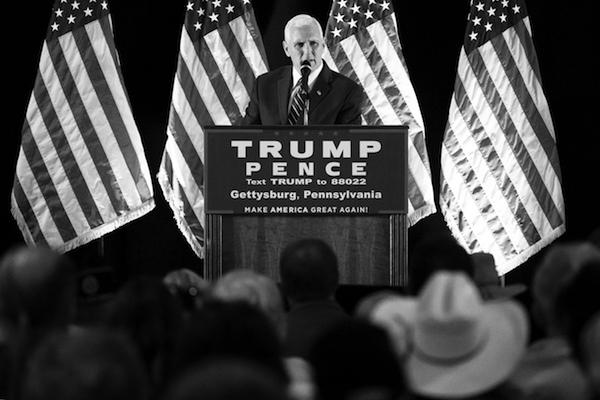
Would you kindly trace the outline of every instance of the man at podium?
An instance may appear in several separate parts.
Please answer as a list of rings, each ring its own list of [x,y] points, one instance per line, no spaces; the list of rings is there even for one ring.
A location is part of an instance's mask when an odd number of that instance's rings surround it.
[[[322,58],[325,47],[322,29],[317,20],[307,14],[300,14],[289,20],[284,29],[283,51],[291,59],[292,65],[284,66],[259,76],[255,83],[243,122],[244,125],[315,125],[348,124],[355,125],[361,123],[361,108],[363,92],[359,85],[349,78],[331,70]]]
[[[308,15],[300,14],[289,20],[284,29],[283,51],[291,60],[291,65],[284,66],[259,76],[256,80],[242,125],[360,125],[364,92],[358,84],[349,78],[331,70],[322,58],[325,47],[322,28],[316,19]],[[244,216],[232,218],[231,227],[233,235],[232,252],[234,259],[231,264],[236,267],[251,268],[279,280],[279,255],[285,246],[293,241],[304,238],[319,238],[331,245],[339,259],[340,283],[378,284],[388,277],[389,230],[386,218],[377,216],[361,217],[320,215],[288,216]]]

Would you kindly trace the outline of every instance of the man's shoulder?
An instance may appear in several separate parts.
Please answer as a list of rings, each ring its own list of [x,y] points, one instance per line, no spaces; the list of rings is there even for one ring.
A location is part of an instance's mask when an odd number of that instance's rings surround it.
[[[347,76],[340,73],[336,71],[329,69],[330,74],[331,78],[331,81],[335,81],[337,85],[338,84],[351,88],[360,88],[360,85],[355,81]]]
[[[290,74],[290,72],[291,66],[287,65],[285,65],[264,73],[260,75],[259,75],[257,79],[262,80],[268,80],[277,79],[283,76]]]

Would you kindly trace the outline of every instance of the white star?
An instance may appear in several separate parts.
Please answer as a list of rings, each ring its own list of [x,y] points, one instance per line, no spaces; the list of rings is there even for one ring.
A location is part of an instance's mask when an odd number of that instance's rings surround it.
[[[508,5],[509,1],[507,0],[503,0],[501,3],[503,7],[506,7],[504,8],[508,7]]]
[[[197,10],[198,15],[200,16],[204,15],[205,12],[204,9],[201,8]]]
[[[90,0],[90,3],[94,2],[95,4],[96,0]]]
[[[376,0],[369,0],[369,5],[375,4],[376,2]]]
[[[490,16],[495,15],[495,11],[496,11],[494,8],[490,7],[487,12],[488,12],[489,17]]]
[[[360,7],[359,5],[355,3],[353,7],[351,7],[351,9],[353,13],[353,14],[360,13]]]
[[[250,3],[250,0],[243,0],[243,4],[245,5]]]
[[[506,22],[506,19],[507,17],[504,13],[499,16],[499,17],[501,21],[502,22]]]
[[[355,28],[357,27],[357,22],[356,20],[352,18],[349,22],[350,27]]]
[[[332,33],[334,37],[340,37],[340,34],[341,30],[336,27],[336,28],[333,29]]]
[[[58,17],[62,17],[63,11],[64,10],[58,9],[55,12],[56,16]]]
[[[88,17],[92,16],[92,11],[89,7],[85,9],[84,12],[85,16],[89,16]]]
[[[474,25],[476,26],[480,25],[481,19],[480,17],[476,17],[472,20]]]
[[[108,4],[107,5],[106,1],[104,1],[101,3],[102,9],[107,10]]]
[[[213,12],[209,17],[212,23],[213,22],[217,22],[218,20],[218,15]]]
[[[337,23],[342,23],[344,22],[344,18],[343,14],[342,14],[338,12],[338,13],[334,18],[336,19]]]
[[[75,22],[75,16],[74,18],[71,14],[67,19],[68,19],[68,23],[70,24],[74,24]]]
[[[347,7],[346,2],[347,4],[347,0],[341,0],[338,2],[340,9],[343,8]]]
[[[67,0],[61,0],[61,3],[67,3]]]
[[[381,6],[383,10],[387,10],[389,9],[389,5],[390,3],[386,1],[383,1],[381,5]]]
[[[480,3],[479,2],[476,6],[477,10],[479,11],[483,11],[484,9],[484,4]]]
[[[488,22],[488,24],[487,22],[484,26],[486,30],[487,31],[491,31],[492,29],[492,24]]]
[[[368,9],[365,13],[365,19],[373,19],[372,14],[373,16],[373,11],[369,10]]]
[[[202,24],[200,22],[196,22],[194,25],[196,31],[200,29],[201,29]]]
[[[75,1],[71,4],[72,8],[73,9],[79,9],[79,3]]]
[[[230,4],[226,7],[226,9],[228,14],[231,13],[235,12],[234,11],[234,6]]]
[[[188,2],[187,6],[185,7],[187,7],[187,11],[192,11],[193,9],[193,4],[192,2]]]
[[[516,14],[520,12],[520,6],[516,5],[512,8],[515,14]]]
[[[51,25],[52,31],[58,31],[59,25],[60,24],[57,24],[56,22]]]
[[[221,0],[215,0],[213,1],[212,2],[212,3],[215,9],[216,8],[218,7],[221,6]]]
[[[469,33],[469,35],[470,39],[472,40],[476,40],[477,36],[477,32],[476,34],[473,30],[470,35]]]

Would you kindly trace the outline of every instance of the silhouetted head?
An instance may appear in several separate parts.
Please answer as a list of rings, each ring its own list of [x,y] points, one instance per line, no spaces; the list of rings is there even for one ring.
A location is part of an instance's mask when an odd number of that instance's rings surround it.
[[[20,247],[7,252],[0,263],[0,315],[8,322],[14,324],[23,323],[32,328],[40,328],[65,327],[74,320],[77,300],[76,281],[76,269],[67,256],[46,248],[34,248]]]
[[[65,400],[143,400],[147,398],[148,391],[147,380],[140,360],[131,342],[126,338],[113,332],[92,330],[79,330],[74,332],[51,335],[44,340],[29,362],[22,391],[22,400],[45,400],[50,398]]]
[[[292,243],[283,250],[280,259],[280,274],[283,293],[293,302],[301,302],[326,299],[333,297],[338,285],[339,276],[337,258],[330,246],[320,239],[303,239]]]

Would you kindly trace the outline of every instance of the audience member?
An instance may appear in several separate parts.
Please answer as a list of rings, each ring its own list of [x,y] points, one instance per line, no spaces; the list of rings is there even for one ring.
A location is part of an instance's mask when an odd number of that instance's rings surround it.
[[[514,300],[484,302],[472,280],[462,271],[439,271],[430,278],[416,299],[405,299],[405,308],[413,308],[414,319],[411,323],[413,330],[412,350],[405,363],[406,374],[412,391],[421,398],[460,399],[489,398],[511,393],[506,381],[524,353],[528,338],[529,328],[525,310]]]
[[[24,381],[21,400],[148,400],[148,382],[141,362],[131,342],[125,337],[112,332],[87,329],[75,332],[49,335],[30,359]]]
[[[471,254],[474,269],[473,278],[474,282],[478,288],[484,300],[495,300],[515,297],[526,290],[526,286],[522,284],[503,285],[498,275],[493,255],[485,252],[478,252]]]
[[[11,250],[4,254],[0,263],[0,334],[3,338],[0,344],[0,363],[4,365],[0,369],[0,396],[10,392],[12,398],[19,398],[20,381],[25,363],[31,352],[48,332],[70,329],[75,318],[77,304],[76,269],[68,257],[46,248],[28,248],[23,246]]]
[[[163,278],[163,282],[171,294],[177,298],[180,302],[184,311],[187,313],[201,306],[209,291],[210,283],[191,270],[186,268],[181,268],[168,272]]]
[[[533,277],[532,284],[532,312],[534,320],[543,332],[544,336],[530,345],[524,357],[511,378],[511,382],[520,388],[528,398],[539,399],[566,399],[575,400],[588,398],[588,387],[586,379],[574,358],[571,347],[568,342],[564,324],[558,312],[557,300],[561,292],[572,283],[583,265],[587,262],[600,259],[600,251],[587,242],[565,243],[554,244],[545,254]]]
[[[167,374],[173,362],[171,358],[174,350],[177,332],[182,328],[182,309],[176,299],[168,290],[159,277],[151,276],[137,276],[126,282],[116,294],[107,308],[104,322],[112,329],[116,329],[127,335],[135,345],[145,366],[148,375],[155,390],[160,390],[164,385]]]
[[[400,362],[396,356],[388,337],[383,329],[363,320],[354,320],[350,319],[336,324],[317,339],[310,352],[308,359],[313,367],[318,396],[319,400],[346,400],[351,399],[396,400],[407,392]]]
[[[173,370],[174,374],[181,374],[197,364],[225,358],[233,358],[247,360],[261,365],[273,373],[282,382],[288,385],[288,378],[283,361],[281,348],[280,339],[268,318],[261,310],[243,301],[233,301],[225,302],[217,300],[205,302],[203,307],[193,312],[189,320],[178,339]]]
[[[430,236],[417,243],[410,256],[408,262],[408,276],[407,293],[411,295],[417,295],[425,284],[434,273],[441,270],[450,271],[463,271],[468,277],[472,278],[474,273],[473,261],[470,256],[462,246],[450,235],[446,233],[439,233]]]
[[[212,295],[217,298],[225,301],[232,300],[241,300],[246,301],[262,310],[271,320],[277,332],[283,337],[285,330],[285,313],[282,295],[277,285],[274,280],[264,275],[249,269],[231,270],[218,279],[214,284],[212,290]]]
[[[580,337],[581,359],[584,371],[589,381],[593,393],[594,399],[600,399],[600,312],[598,312],[584,325]]]
[[[283,251],[280,258],[280,273],[282,290],[289,303],[290,308],[287,314],[284,353],[287,357],[297,357],[306,358],[313,343],[320,334],[338,322],[350,318],[336,301],[334,297],[338,284],[338,268],[337,257],[329,245],[320,239],[302,239],[288,245]]]
[[[286,389],[281,380],[274,376],[272,371],[259,364],[253,363],[247,360],[233,359],[225,359],[201,364],[175,380],[163,400],[281,400],[287,399]]]
[[[406,296],[388,290],[380,291],[366,297],[358,303],[355,314],[358,318],[367,320],[374,324],[383,328],[387,333],[396,354],[399,360],[403,361],[410,349],[412,330],[411,323],[414,319],[414,309],[407,306]]]

